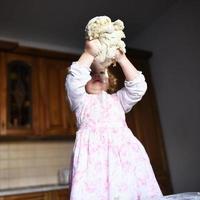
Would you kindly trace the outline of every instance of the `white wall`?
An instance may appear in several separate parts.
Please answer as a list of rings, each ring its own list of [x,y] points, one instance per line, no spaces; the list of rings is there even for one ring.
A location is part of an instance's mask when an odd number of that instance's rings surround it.
[[[70,159],[72,153],[73,145],[71,142],[61,141],[45,141],[23,142],[16,141],[18,142],[6,142],[0,143],[0,190],[13,188],[33,186],[58,184],[58,170],[65,168],[69,169],[71,161]]]
[[[174,192],[200,191],[200,104],[200,0],[180,0],[169,10],[149,27],[133,41],[128,46],[149,50],[153,52],[153,56],[151,60],[151,68],[152,74],[161,121],[167,153]]]

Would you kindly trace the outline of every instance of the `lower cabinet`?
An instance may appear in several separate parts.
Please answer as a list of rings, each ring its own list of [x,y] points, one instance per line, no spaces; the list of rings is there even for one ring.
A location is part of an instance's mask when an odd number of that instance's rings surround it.
[[[70,195],[69,190],[56,190],[58,191],[51,192],[51,199],[47,199],[50,200],[69,200],[70,199]]]
[[[48,200],[46,193],[42,192],[43,193],[32,193],[19,195],[9,196],[5,197],[4,200]]]
[[[69,191],[66,189],[61,189],[63,190],[59,190],[47,192],[40,192],[34,193],[22,194],[10,196],[2,197],[0,197],[0,200],[69,200]]]

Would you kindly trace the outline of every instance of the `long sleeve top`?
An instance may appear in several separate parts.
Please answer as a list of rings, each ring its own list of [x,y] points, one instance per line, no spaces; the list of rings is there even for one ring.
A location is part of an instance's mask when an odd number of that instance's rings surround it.
[[[90,74],[91,70],[89,66],[80,66],[77,62],[73,62],[69,69],[69,72],[66,78],[65,86],[67,91],[67,95],[73,112],[77,109],[81,107],[84,103],[84,98],[88,95],[85,89],[86,84],[91,78]],[[144,76],[141,71],[138,71],[138,73],[134,80],[130,81],[124,81],[124,87],[115,93],[119,99],[125,113],[129,112],[136,103],[141,100],[142,96],[146,93],[147,85]]]

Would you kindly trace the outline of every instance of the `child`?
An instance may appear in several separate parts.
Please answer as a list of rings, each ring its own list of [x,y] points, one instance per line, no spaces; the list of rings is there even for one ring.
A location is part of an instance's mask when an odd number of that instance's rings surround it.
[[[74,62],[69,69],[69,73],[66,79],[66,87],[69,100],[72,110],[76,113],[78,129],[74,146],[73,153],[71,180],[71,193],[70,200],[145,200],[156,199],[162,196],[162,194],[156,180],[148,157],[142,145],[127,126],[125,119],[125,113],[129,112],[136,103],[142,99],[147,87],[143,74],[135,68],[124,54],[117,50],[114,60],[120,65],[126,78],[125,83],[125,87],[113,94],[108,94],[109,82],[107,77],[102,82],[101,74],[105,72],[105,67],[95,59],[98,52],[97,46],[98,40],[91,41],[86,41],[85,50],[77,62]],[[91,69],[90,65],[94,65],[96,70],[94,76],[90,76]]]

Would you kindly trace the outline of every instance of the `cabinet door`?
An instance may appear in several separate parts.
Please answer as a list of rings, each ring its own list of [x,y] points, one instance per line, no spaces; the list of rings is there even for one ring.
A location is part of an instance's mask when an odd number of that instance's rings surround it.
[[[51,200],[69,200],[70,198],[69,190],[67,189],[61,189],[63,190],[59,190],[51,192]]]
[[[59,190],[61,191],[57,191],[57,200],[69,200],[70,199],[69,192],[68,190]]]
[[[35,62],[34,58],[30,56],[24,56],[16,54],[6,53],[0,53],[0,72],[1,76],[0,83],[0,95],[1,103],[0,105],[1,135],[31,135],[35,134],[38,130],[38,99],[37,90],[38,86]]]
[[[39,58],[40,76],[40,98],[41,122],[42,128],[41,126],[42,132],[46,135],[59,135],[74,136],[76,131],[75,118],[74,114],[70,111],[69,103],[66,97],[66,93],[64,83],[65,85],[65,80],[67,72],[67,68],[68,66],[67,62],[60,60],[49,59],[43,58]]]
[[[4,197],[4,200],[48,200],[46,193],[42,192],[44,193],[40,192],[42,193],[32,193],[20,195],[16,195]]]

